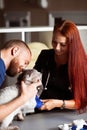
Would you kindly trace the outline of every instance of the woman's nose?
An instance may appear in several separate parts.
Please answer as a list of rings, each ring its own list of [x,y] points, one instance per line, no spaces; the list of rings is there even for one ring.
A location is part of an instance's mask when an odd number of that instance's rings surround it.
[[[60,51],[61,47],[60,43],[57,43],[56,47],[57,48],[55,49]]]

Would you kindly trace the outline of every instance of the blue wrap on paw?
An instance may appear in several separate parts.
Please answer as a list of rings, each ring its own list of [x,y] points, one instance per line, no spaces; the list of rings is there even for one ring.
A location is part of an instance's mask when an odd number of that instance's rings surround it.
[[[36,107],[34,108],[40,108],[43,104],[43,103],[39,98],[38,96],[35,97],[36,103]]]

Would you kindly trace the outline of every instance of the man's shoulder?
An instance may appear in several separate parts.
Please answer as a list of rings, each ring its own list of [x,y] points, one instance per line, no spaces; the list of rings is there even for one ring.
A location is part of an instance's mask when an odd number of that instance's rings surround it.
[[[0,88],[4,80],[6,73],[5,72],[6,70],[4,62],[0,57]]]
[[[5,67],[5,64],[2,58],[0,58],[0,68],[1,66]]]
[[[5,66],[4,62],[0,57],[0,68],[1,66],[4,67]]]

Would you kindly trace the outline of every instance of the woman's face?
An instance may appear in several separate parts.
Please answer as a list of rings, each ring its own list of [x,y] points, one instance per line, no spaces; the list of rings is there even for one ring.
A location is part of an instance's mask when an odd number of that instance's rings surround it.
[[[61,56],[66,55],[68,52],[68,45],[66,37],[59,33],[60,32],[55,32],[54,34],[53,32],[52,45],[56,55]]]

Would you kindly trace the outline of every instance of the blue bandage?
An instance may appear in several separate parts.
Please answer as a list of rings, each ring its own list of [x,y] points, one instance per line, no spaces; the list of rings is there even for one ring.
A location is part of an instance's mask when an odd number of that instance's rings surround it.
[[[43,103],[39,98],[38,96],[35,97],[36,103],[36,107],[34,108],[40,108],[43,104]]]

